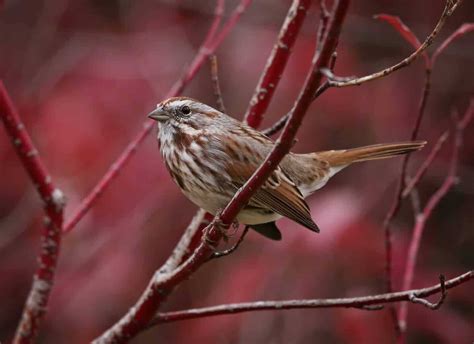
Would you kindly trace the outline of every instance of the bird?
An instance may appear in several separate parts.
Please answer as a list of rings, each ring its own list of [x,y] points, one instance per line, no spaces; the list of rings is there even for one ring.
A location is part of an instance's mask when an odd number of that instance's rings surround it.
[[[172,97],[158,104],[148,117],[158,122],[158,132],[157,137],[160,152],[171,177],[189,200],[199,207],[214,215],[221,211],[261,164],[274,146],[274,141],[259,131],[197,100],[187,97]],[[401,142],[370,145],[356,148],[323,151],[303,154],[291,153],[287,154],[261,187],[255,192],[250,200],[237,215],[236,220],[272,240],[282,240],[281,232],[274,222],[279,219],[285,217],[315,232],[319,232],[319,228],[311,217],[310,209],[305,199],[326,184],[331,177],[352,163],[389,158],[419,150],[425,145],[426,141]]]

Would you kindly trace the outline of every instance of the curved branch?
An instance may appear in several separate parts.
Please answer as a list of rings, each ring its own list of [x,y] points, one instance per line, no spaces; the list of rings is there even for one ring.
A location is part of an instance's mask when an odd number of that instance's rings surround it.
[[[159,324],[219,315],[232,314],[255,311],[276,310],[301,309],[330,308],[350,308],[371,309],[372,306],[378,306],[383,304],[406,301],[417,303],[429,304],[423,298],[439,293],[445,294],[445,290],[453,288],[469,281],[474,278],[474,271],[469,271],[459,276],[439,284],[427,288],[410,290],[406,291],[359,297],[349,298],[321,299],[292,300],[282,301],[262,301],[242,303],[227,304],[209,307],[198,308],[172,312],[160,313],[154,318],[149,327]],[[444,300],[443,296],[440,300]]]
[[[463,0],[447,0],[442,14],[435,27],[431,33],[425,40],[418,49],[409,56],[396,64],[392,66],[375,73],[366,76],[345,81],[341,81],[329,80],[331,87],[344,87],[357,85],[384,77],[396,71],[409,65],[423,53],[432,43],[434,39],[438,34],[443,26],[446,20],[454,11]]]

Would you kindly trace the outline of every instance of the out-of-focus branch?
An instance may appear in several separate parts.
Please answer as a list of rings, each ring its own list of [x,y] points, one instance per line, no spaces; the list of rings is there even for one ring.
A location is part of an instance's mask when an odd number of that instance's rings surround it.
[[[266,111],[280,80],[289,58],[291,54],[291,50],[295,42],[306,15],[308,9],[311,4],[310,0],[294,0],[282,25],[278,38],[268,59],[266,65],[255,90],[244,118],[244,122],[254,128],[258,128],[263,120],[263,116]]]
[[[441,16],[432,32],[425,40],[418,49],[409,56],[396,64],[380,71],[366,76],[345,81],[340,81],[330,80],[331,87],[344,87],[358,85],[384,77],[398,70],[407,66],[423,54],[423,53],[432,43],[434,39],[438,34],[443,26],[446,20],[454,11],[463,0],[447,0]]]
[[[192,242],[193,238],[199,231],[201,223],[204,221],[206,213],[203,209],[199,209],[186,229],[183,235],[176,246],[172,253],[169,257],[165,263],[160,269],[161,272],[169,272],[177,268],[184,260],[186,256],[190,254],[189,249]]]
[[[50,293],[53,286],[55,273],[61,242],[61,229],[63,221],[63,212],[65,204],[65,198],[63,192],[55,186],[32,141],[21,120],[17,111],[2,82],[0,80],[0,118],[24,167],[43,201],[45,210],[44,227],[41,237],[41,248],[38,257],[38,267],[33,277],[33,281],[14,339],[14,343],[30,343],[36,340],[39,328],[47,307]]]
[[[431,59],[426,51],[422,50],[422,46],[414,33],[402,21],[399,17],[383,14],[376,17],[387,22],[397,30],[403,38],[413,46],[419,54],[423,55],[425,63],[425,73],[424,84],[416,118],[412,131],[410,139],[415,140],[417,139],[431,87],[431,76],[433,67],[437,57],[447,46],[450,42],[471,30],[469,26],[463,25],[442,43]],[[385,218],[383,227],[385,238],[385,271],[386,291],[390,293],[393,289],[392,274],[392,242],[391,223],[393,219],[397,214],[401,206],[402,200],[409,193],[403,193],[408,189],[405,185],[407,178],[408,163],[411,155],[409,154],[403,157],[398,185],[393,202]],[[443,134],[425,163],[425,166],[419,169],[417,174],[410,183],[409,189],[413,189],[422,177],[437,152],[441,147],[444,135]],[[452,3],[448,1],[444,11],[438,23],[437,27],[439,31],[443,18],[448,15],[447,9],[451,7],[451,13],[460,2]],[[395,308],[391,307],[390,309],[396,332],[400,335],[399,323]],[[431,35],[425,40],[425,44],[430,38],[435,38],[436,27]]]
[[[462,119],[456,119],[451,159],[448,173],[443,183],[436,192],[432,195],[421,213],[416,214],[416,221],[409,247],[408,254],[403,281],[403,289],[406,290],[410,288],[412,284],[415,269],[416,261],[424,228],[434,209],[456,183],[457,181],[457,173],[459,154],[462,144],[462,140],[463,132],[466,127],[471,121],[474,114],[474,98]],[[406,332],[407,304],[402,304],[399,311],[398,318],[399,327],[402,335]]]
[[[220,85],[218,71],[218,64],[216,55],[212,54],[209,58],[210,62],[211,69],[210,67],[212,85],[213,85],[214,96],[215,96],[217,106],[219,110],[223,113],[227,114],[226,108],[225,107],[223,98]]]
[[[466,23],[462,25],[447,38],[436,50],[433,54],[431,58],[433,67],[435,63],[440,54],[455,40],[467,33],[470,32],[474,31],[474,23]]]
[[[443,146],[445,142],[446,142],[450,135],[449,130],[446,130],[438,139],[436,143],[426,159],[425,160],[415,173],[414,177],[407,181],[407,185],[403,191],[402,196],[404,198],[408,196],[413,190],[423,177]]]
[[[248,312],[271,310],[275,311],[293,309],[339,308],[350,308],[365,309],[370,306],[377,306],[389,303],[400,302],[406,301],[416,303],[421,303],[429,307],[428,301],[423,298],[439,293],[446,295],[445,290],[453,288],[469,281],[474,278],[474,270],[431,287],[391,293],[350,298],[322,299],[291,300],[281,301],[261,301],[229,304],[170,312],[162,313],[158,313],[154,320],[150,323],[150,327],[159,324],[198,318],[221,315],[227,315]],[[437,304],[433,304],[438,307],[441,303]],[[442,296],[441,300],[445,300]]]
[[[249,201],[253,194],[265,181],[275,169],[283,158],[290,151],[298,129],[309,107],[314,99],[314,95],[317,89],[321,84],[323,77],[321,70],[329,67],[332,55],[336,47],[341,29],[350,0],[340,0],[335,2],[331,15],[327,30],[322,43],[321,50],[316,52],[310,72],[291,112],[288,121],[285,126],[282,133],[276,142],[273,148],[264,161],[245,184],[234,196],[230,203],[225,208],[220,216],[223,223],[230,224],[243,206]]]
[[[241,15],[250,4],[252,0],[242,0],[224,25],[219,33],[217,31],[223,12],[224,0],[218,0],[216,5],[215,16],[214,20],[207,34],[203,44],[185,73],[173,86],[166,96],[167,97],[175,96],[181,93],[186,85],[192,80],[210,55],[215,51],[238,21]],[[76,225],[95,203],[100,196],[108,187],[129,160],[150,131],[153,126],[153,121],[147,119],[143,124],[142,130],[135,136],[93,189],[84,199],[70,218],[66,222],[63,230],[68,233]]]
[[[152,319],[158,309],[166,298],[180,282],[186,279],[210,258],[223,235],[224,228],[230,224],[243,206],[248,202],[254,192],[259,188],[289,151],[296,133],[309,106],[313,100],[313,96],[323,77],[320,70],[329,66],[330,59],[336,45],[350,0],[337,0],[334,5],[327,31],[323,41],[320,53],[315,55],[311,69],[307,79],[291,113],[290,118],[277,142],[269,155],[245,185],[236,194],[221,214],[216,215],[213,221],[205,230],[203,240],[190,257],[176,269],[168,273],[156,272],[145,291],[137,302],[123,318],[97,339],[94,343],[119,343],[127,341],[145,328]]]

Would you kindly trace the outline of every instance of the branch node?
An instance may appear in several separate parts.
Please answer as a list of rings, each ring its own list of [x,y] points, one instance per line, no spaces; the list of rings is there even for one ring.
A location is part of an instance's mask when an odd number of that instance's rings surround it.
[[[427,300],[422,298],[418,298],[415,293],[410,294],[409,296],[409,300],[413,303],[417,303],[422,305],[432,310],[436,310],[439,309],[446,299],[447,293],[445,282],[445,276],[442,274],[440,274],[439,278],[441,290],[441,294],[440,298],[436,303],[432,303]]]

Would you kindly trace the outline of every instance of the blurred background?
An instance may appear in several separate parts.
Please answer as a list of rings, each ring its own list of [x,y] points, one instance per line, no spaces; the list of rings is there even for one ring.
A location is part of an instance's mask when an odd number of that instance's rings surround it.
[[[68,198],[66,215],[70,215],[132,138],[141,129],[147,113],[158,103],[192,60],[212,20],[215,1],[89,0],[80,2],[63,0],[33,1],[6,0],[0,7],[0,73],[53,178]],[[383,292],[384,245],[382,221],[393,200],[401,158],[356,165],[336,176],[328,185],[308,200],[313,217],[322,230],[318,236],[287,220],[278,222],[285,240],[272,243],[252,231],[235,254],[206,265],[175,291],[163,310],[174,310],[232,302],[272,299],[346,297],[368,295]],[[119,319],[138,298],[154,272],[168,256],[196,209],[179,191],[170,178],[158,153],[155,128],[89,214],[64,239],[55,287],[40,338],[40,343],[83,343],[91,340]],[[423,84],[423,64],[421,60],[386,78],[358,87],[330,90],[313,104],[298,135],[297,153],[408,139],[414,121]],[[133,343],[165,342],[252,343],[391,343],[394,333],[388,311],[371,312],[347,309],[265,312],[215,317],[161,325],[139,335]],[[12,339],[36,266],[42,215],[41,204],[3,129],[0,133],[0,284],[0,341]],[[398,14],[422,41],[435,25],[445,1],[360,1],[353,1],[338,47],[337,75],[364,75],[392,64],[407,56],[413,49],[388,25],[371,18],[376,13]],[[460,183],[450,192],[427,223],[418,258],[414,284],[415,288],[436,284],[440,272],[452,277],[473,268],[474,256],[474,126],[466,131],[459,172]],[[240,119],[244,113],[291,1],[255,0],[217,52],[223,97],[229,114]],[[456,109],[463,114],[473,94],[474,34],[468,34],[453,43],[438,60],[433,76],[432,90],[419,137],[431,142],[425,151],[413,155],[411,170],[417,167],[441,133],[451,126],[450,112]],[[452,290],[440,311],[431,311],[419,305],[409,305],[408,326],[410,343],[468,343],[474,339],[474,298],[472,282]],[[264,126],[270,125],[290,109],[307,73],[313,50],[319,13],[316,5],[310,10],[281,83],[265,117]],[[400,288],[414,218],[408,201],[393,224],[395,289]],[[450,155],[449,142],[418,188],[423,203],[442,182],[447,172]],[[208,66],[204,66],[183,94],[215,106]],[[435,42],[435,47],[464,22],[474,21],[474,2],[465,1],[448,21]],[[238,1],[226,1],[226,18]]]

